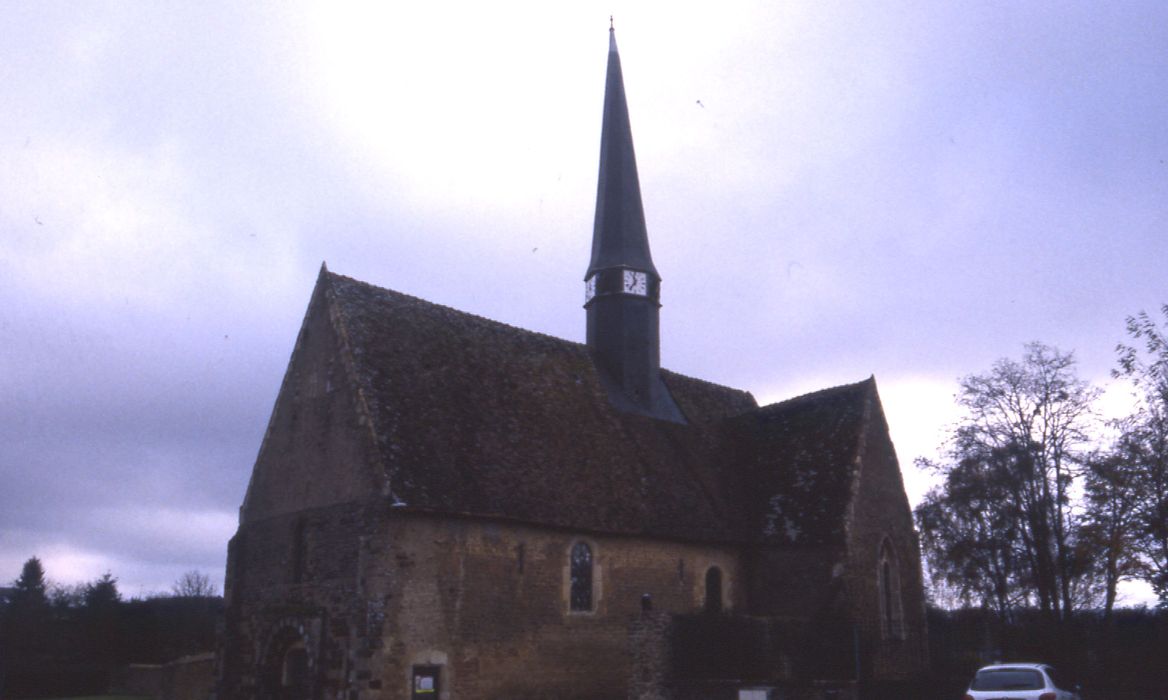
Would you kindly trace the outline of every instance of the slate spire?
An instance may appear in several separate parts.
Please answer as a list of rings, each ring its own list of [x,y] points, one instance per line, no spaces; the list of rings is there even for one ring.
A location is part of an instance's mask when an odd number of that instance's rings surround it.
[[[610,25],[609,46],[601,141],[600,162],[591,261],[586,274],[586,279],[598,270],[618,266],[627,266],[648,272],[659,278],[651,257],[646,228],[619,53],[617,49],[614,31]]]
[[[646,229],[620,59],[611,25],[602,127],[600,161],[591,258],[585,277],[585,304],[587,319],[587,342],[613,405],[620,410],[684,423],[684,419],[660,377],[659,304],[661,279],[652,261]]]

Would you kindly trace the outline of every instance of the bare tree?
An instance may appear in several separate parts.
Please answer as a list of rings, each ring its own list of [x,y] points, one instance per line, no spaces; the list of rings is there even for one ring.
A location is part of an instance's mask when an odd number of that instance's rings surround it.
[[[183,574],[172,586],[172,592],[175,597],[197,597],[204,598],[215,597],[218,593],[217,588],[208,575],[194,569]]]
[[[78,582],[72,584],[50,583],[48,590],[48,597],[51,604],[56,610],[61,611],[83,608],[87,584]]]
[[[1138,447],[1131,443],[1131,418],[1116,423],[1122,434],[1110,451],[1093,457],[1088,463],[1084,481],[1085,510],[1083,527],[1081,533],[1081,544],[1094,555],[1093,560],[1102,573],[1104,592],[1104,612],[1106,618],[1110,618],[1116,599],[1118,582],[1139,577],[1143,570],[1138,554],[1138,542],[1140,530],[1140,462]]]
[[[1142,346],[1118,344],[1118,366],[1112,376],[1130,380],[1139,392],[1142,404],[1136,414],[1132,416],[1122,439],[1124,453],[1136,466],[1133,489],[1138,496],[1138,549],[1146,570],[1145,577],[1157,592],[1161,605],[1168,606],[1168,303],[1160,307],[1163,318],[1161,326],[1145,311],[1126,319],[1127,334]]]
[[[943,484],[930,490],[914,512],[934,589],[951,589],[963,605],[975,605],[996,611],[1002,619],[1009,619],[1015,608],[1029,603],[1031,590],[1020,534],[1022,512],[1013,505],[1027,458],[1025,451],[1014,447],[973,450],[950,456],[956,458],[952,464],[938,464],[920,460],[918,465],[943,474]]]
[[[986,373],[963,377],[957,399],[967,415],[955,428],[948,447],[948,460],[933,467],[947,479],[945,484],[916,509],[930,566],[953,580],[963,575],[984,577],[970,590],[1001,611],[1018,602],[1035,603],[1054,619],[1064,619],[1092,595],[1090,555],[1077,547],[1079,521],[1071,491],[1082,463],[1098,390],[1076,376],[1074,356],[1038,342],[1027,344],[1021,360],[1001,359]],[[953,520],[952,527],[944,525],[945,516]],[[948,560],[948,569],[937,564]]]

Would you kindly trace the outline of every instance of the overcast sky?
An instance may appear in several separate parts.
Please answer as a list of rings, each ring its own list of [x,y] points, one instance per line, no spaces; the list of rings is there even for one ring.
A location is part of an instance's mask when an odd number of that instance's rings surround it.
[[[583,274],[590,255],[609,15],[615,16],[653,255],[663,277],[662,364],[676,371],[748,390],[764,403],[876,375],[913,502],[928,486],[912,460],[934,452],[955,412],[956,381],[1037,339],[1077,353],[1083,377],[1105,382],[1127,315],[1168,302],[1164,271],[1168,250],[1168,2],[725,2],[586,1],[569,3],[88,3],[4,2],[0,31],[0,581],[17,577],[23,560],[38,554],[56,582],[90,581],[109,569],[129,596],[165,591],[185,570],[205,570],[221,585],[227,540],[319,267],[525,328],[583,341]]]

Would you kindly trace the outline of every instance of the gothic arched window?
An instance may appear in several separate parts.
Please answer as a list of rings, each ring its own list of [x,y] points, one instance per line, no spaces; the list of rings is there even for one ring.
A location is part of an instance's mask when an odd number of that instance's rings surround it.
[[[706,570],[705,581],[705,587],[704,610],[710,613],[717,613],[722,611],[723,607],[722,580],[722,573],[719,567],[713,566]]]
[[[903,613],[898,562],[890,541],[886,538],[881,544],[877,567],[877,585],[878,589],[881,633],[882,637],[899,639],[903,637]]]
[[[570,611],[591,611],[593,607],[593,559],[592,550],[586,542],[578,542],[571,548],[570,563]]]

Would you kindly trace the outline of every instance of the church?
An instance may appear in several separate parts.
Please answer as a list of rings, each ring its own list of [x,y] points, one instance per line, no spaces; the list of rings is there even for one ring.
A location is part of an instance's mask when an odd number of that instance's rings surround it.
[[[661,369],[659,346],[660,277],[651,257],[617,46],[610,28],[594,233],[584,280],[585,344],[516,328],[321,269],[240,508],[239,528],[228,546],[224,623],[216,665],[216,697],[361,700],[579,698],[857,698],[913,683],[928,663],[919,545],[874,378],[760,407],[750,393]]]

